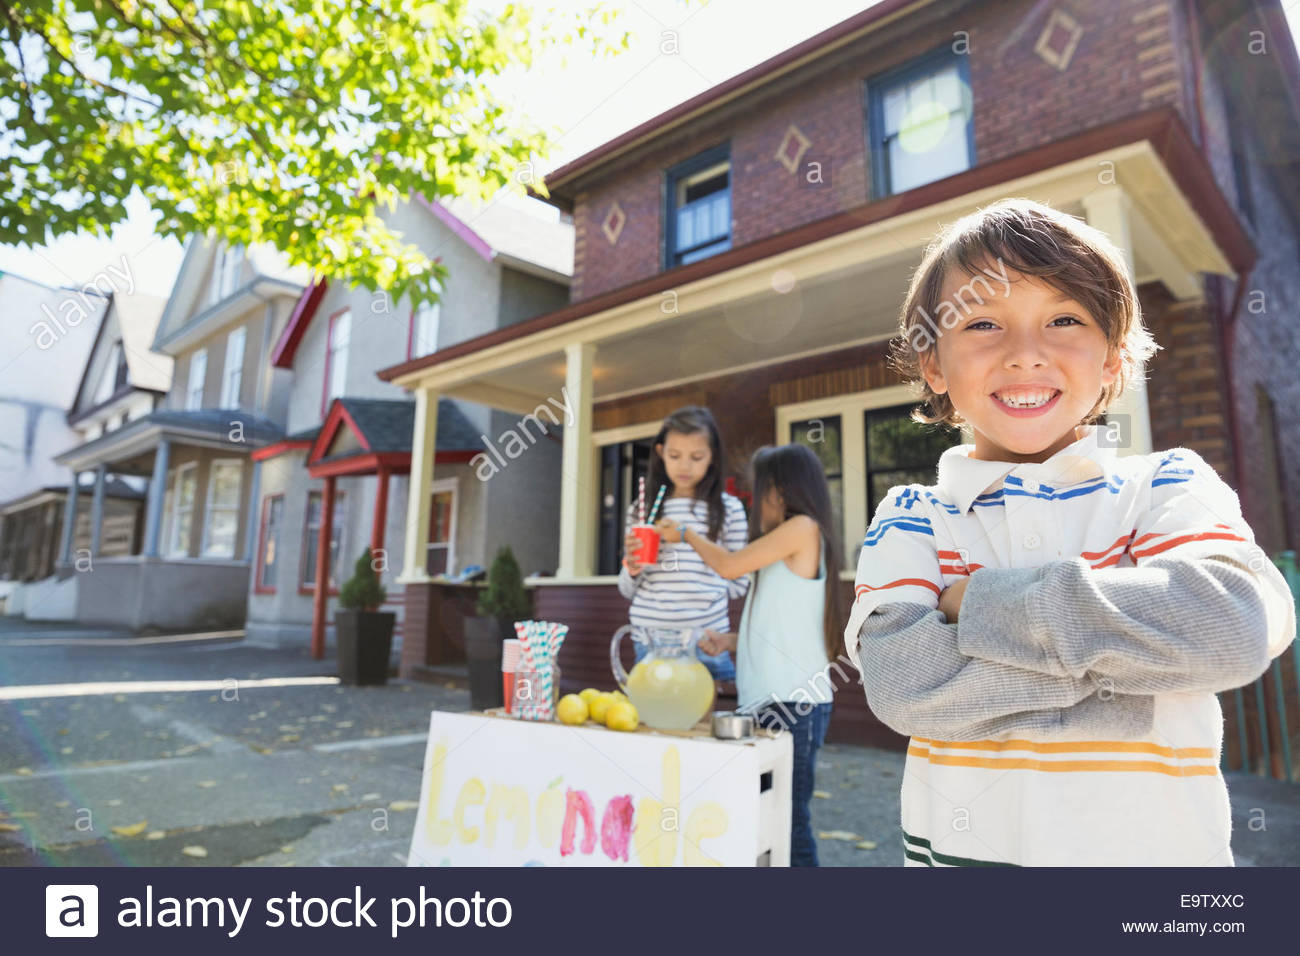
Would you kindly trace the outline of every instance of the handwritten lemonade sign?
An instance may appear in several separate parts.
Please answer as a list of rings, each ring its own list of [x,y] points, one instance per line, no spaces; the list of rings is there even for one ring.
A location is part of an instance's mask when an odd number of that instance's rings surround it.
[[[755,748],[741,743],[577,727],[435,711],[432,715],[417,819],[408,862],[412,866],[520,865],[651,866],[694,865],[754,866],[756,858],[759,809],[758,759]]]

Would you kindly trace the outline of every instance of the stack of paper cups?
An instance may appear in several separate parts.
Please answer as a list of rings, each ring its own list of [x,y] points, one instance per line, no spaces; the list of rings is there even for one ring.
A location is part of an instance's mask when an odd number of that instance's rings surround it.
[[[508,639],[503,641],[502,662],[502,674],[505,712],[509,715],[512,711],[512,702],[514,694],[514,685],[515,673],[518,667],[522,653],[521,641],[517,639]]]

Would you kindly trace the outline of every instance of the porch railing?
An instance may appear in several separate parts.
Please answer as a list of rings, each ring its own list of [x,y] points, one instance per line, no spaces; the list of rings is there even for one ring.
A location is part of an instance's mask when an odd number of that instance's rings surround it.
[[[1300,739],[1300,657],[1297,653],[1297,645],[1295,641],[1285,652],[1272,661],[1269,670],[1252,684],[1219,694],[1225,717],[1225,730],[1220,769],[1243,771],[1293,782],[1297,782],[1296,769],[1300,762],[1292,749],[1294,740]],[[1272,558],[1289,584],[1300,614],[1300,576],[1294,551],[1284,551]]]

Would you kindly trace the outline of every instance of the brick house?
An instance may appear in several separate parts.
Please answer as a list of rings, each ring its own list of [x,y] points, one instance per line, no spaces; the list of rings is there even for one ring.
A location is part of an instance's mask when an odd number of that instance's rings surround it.
[[[662,415],[685,403],[709,404],[719,421],[735,478],[757,445],[802,440],[815,425],[826,434],[817,445],[836,494],[850,569],[877,502],[891,484],[933,480],[937,451],[960,436],[939,437],[907,421],[916,396],[885,364],[905,287],[927,241],[947,222],[1005,195],[1043,200],[1104,230],[1124,251],[1149,324],[1164,350],[1113,412],[1127,416],[1129,453],[1182,445],[1198,450],[1239,491],[1247,519],[1270,554],[1300,543],[1300,430],[1283,418],[1300,400],[1300,331],[1282,310],[1297,292],[1300,237],[1300,64],[1277,3],[1108,0],[1085,2],[886,0],[635,128],[546,176],[551,202],[573,217],[577,236],[571,304],[380,374],[416,392],[417,408],[463,393],[507,410],[532,407],[565,387],[578,412],[564,435],[558,574],[535,582],[536,615],[572,625],[561,659],[566,685],[609,682],[606,643],[627,612],[615,585],[623,509]],[[898,742],[865,708],[859,689],[838,694],[831,739]],[[418,424],[414,444],[425,452],[413,486],[434,480],[432,431]],[[407,547],[419,547],[423,495],[412,492]],[[408,604],[429,585],[414,575],[406,580]]]

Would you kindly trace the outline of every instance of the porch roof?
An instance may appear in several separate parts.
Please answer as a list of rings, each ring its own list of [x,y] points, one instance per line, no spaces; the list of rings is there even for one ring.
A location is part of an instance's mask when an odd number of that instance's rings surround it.
[[[241,410],[208,408],[195,410],[158,410],[134,420],[115,430],[54,456],[55,462],[80,470],[104,464],[122,463],[152,452],[162,440],[214,448],[237,454],[248,454],[254,449],[282,439],[284,433],[280,426],[265,417]],[[147,474],[149,470],[132,466],[120,469],[125,473]],[[237,433],[240,440],[231,439],[231,432]]]
[[[342,397],[332,401],[324,422],[314,437],[305,463],[313,476],[375,473],[381,466],[397,473],[409,470],[416,405],[412,401]],[[443,463],[466,460],[484,449],[481,435],[453,401],[443,400],[438,404],[437,459]]]

